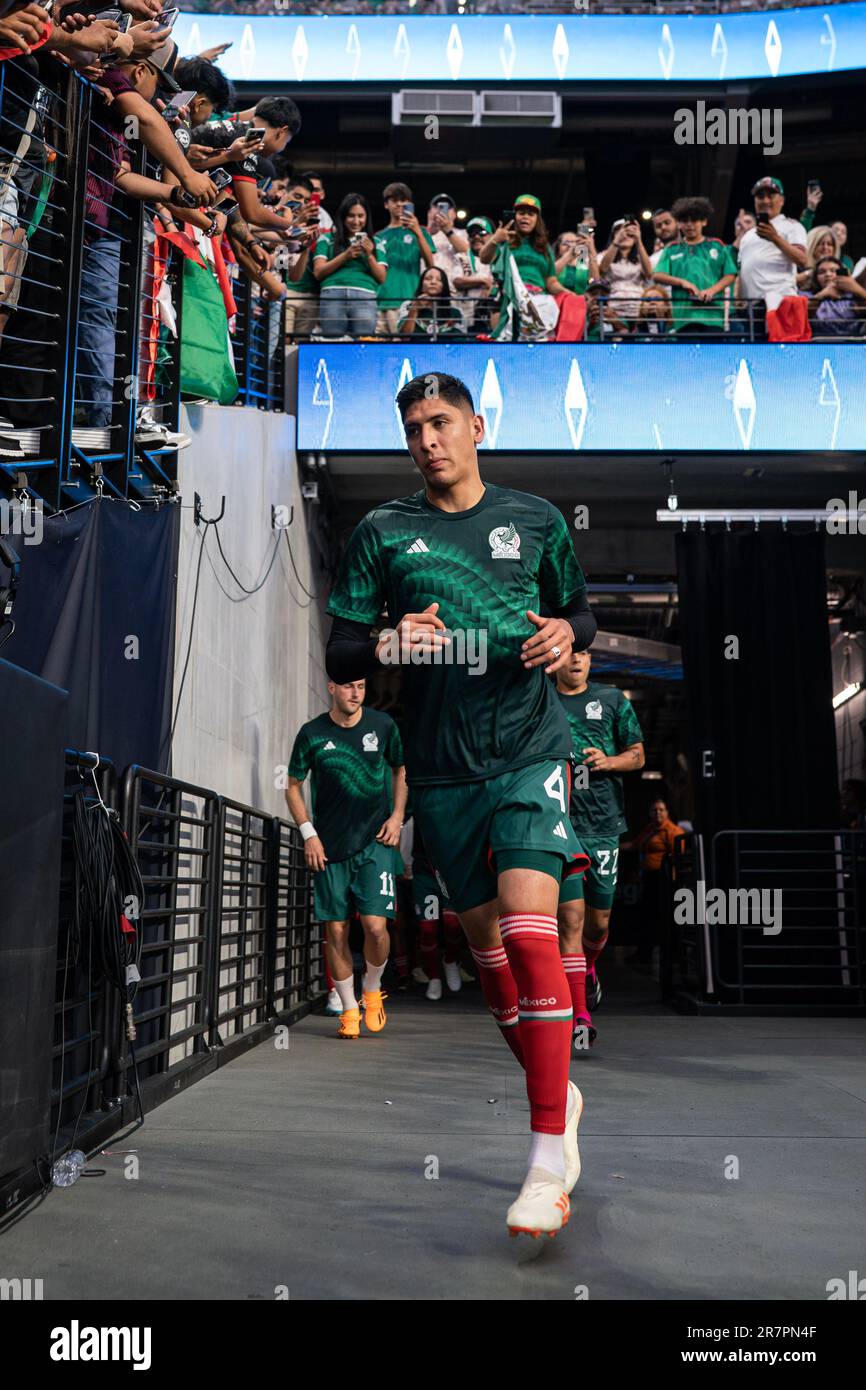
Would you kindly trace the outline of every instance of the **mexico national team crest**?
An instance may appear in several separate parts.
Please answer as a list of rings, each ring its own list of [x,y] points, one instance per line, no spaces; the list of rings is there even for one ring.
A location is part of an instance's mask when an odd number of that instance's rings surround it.
[[[520,559],[520,538],[512,521],[506,526],[494,528],[489,535],[489,541],[493,559]]]
[[[364,733],[362,742],[364,751],[369,752],[374,752],[378,751],[379,744],[378,739],[378,735],[374,732]]]
[[[603,709],[600,700],[592,700],[586,706],[586,717],[590,720],[601,720],[603,717]]]

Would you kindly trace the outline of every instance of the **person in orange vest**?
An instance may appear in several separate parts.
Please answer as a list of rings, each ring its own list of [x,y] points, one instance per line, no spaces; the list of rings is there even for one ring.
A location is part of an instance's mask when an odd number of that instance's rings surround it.
[[[670,818],[668,806],[661,797],[650,804],[648,822],[631,842],[627,842],[621,847],[637,849],[641,856],[642,907],[644,922],[644,929],[640,947],[630,959],[631,963],[650,964],[654,947],[658,940],[662,885],[662,872],[665,859],[672,857],[674,841],[686,833]]]

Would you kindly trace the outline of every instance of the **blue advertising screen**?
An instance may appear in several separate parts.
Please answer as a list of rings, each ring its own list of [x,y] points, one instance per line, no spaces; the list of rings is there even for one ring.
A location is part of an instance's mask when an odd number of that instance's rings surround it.
[[[806,344],[534,345],[471,343],[442,345],[322,343],[301,345],[298,352],[298,448],[305,451],[392,451],[406,448],[394,399],[399,388],[414,376],[438,370],[464,379],[488,427],[484,448],[502,451],[775,451],[790,452],[863,450],[866,446],[866,346]]]
[[[856,3],[813,8],[702,16],[683,15],[423,16],[242,16],[181,14],[172,34],[183,56],[229,40],[233,45],[219,62],[233,80],[273,81],[285,84],[375,82],[402,83],[629,81],[725,81],[832,72],[866,67],[866,4]]]

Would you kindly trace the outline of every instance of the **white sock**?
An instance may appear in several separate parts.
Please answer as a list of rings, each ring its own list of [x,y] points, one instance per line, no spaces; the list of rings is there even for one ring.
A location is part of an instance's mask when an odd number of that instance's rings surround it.
[[[532,1132],[531,1137],[531,1146],[529,1160],[529,1168],[539,1167],[564,1180],[565,1176],[565,1161],[562,1135]]]
[[[365,959],[366,970],[363,979],[363,990],[367,992],[379,990],[382,977],[387,961],[380,965],[373,965]]]
[[[344,1012],[351,1009],[357,1009],[358,1005],[354,989],[354,976],[351,975],[344,980],[334,980],[334,987],[339,995],[342,1008]]]

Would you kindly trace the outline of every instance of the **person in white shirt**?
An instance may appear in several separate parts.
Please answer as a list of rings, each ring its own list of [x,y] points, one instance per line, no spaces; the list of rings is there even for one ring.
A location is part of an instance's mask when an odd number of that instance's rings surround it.
[[[783,298],[797,294],[796,273],[805,268],[807,260],[807,233],[801,223],[783,215],[784,191],[782,183],[776,178],[765,176],[752,187],[757,225],[743,234],[739,247],[739,297],[749,300],[764,300],[768,309],[776,309]]]

